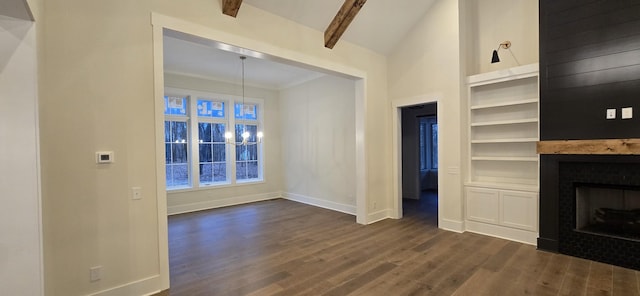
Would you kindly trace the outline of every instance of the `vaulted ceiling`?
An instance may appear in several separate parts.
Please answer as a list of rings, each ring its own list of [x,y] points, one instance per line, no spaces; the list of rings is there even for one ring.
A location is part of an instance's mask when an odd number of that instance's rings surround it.
[[[0,0],[0,15],[26,20],[33,20],[29,6],[26,0]]]
[[[340,42],[348,41],[384,55],[389,55],[402,39],[425,14],[436,0],[368,0],[360,9],[341,37],[336,46],[340,46]],[[164,38],[165,56],[165,71],[198,76],[233,83],[239,83],[241,78],[239,54],[219,49],[214,43],[174,34]],[[236,18],[242,18],[242,5],[250,5],[317,30],[324,32],[332,21],[346,0],[231,0],[237,4],[241,2],[240,6],[234,5],[233,9],[238,8]],[[246,61],[246,84],[273,89],[282,89],[326,74],[277,61],[249,57]],[[325,40],[318,40],[318,46],[323,46]]]
[[[368,0],[360,10],[341,38],[341,40],[345,40],[387,56],[425,14],[436,0]],[[311,28],[324,32],[344,2],[344,0],[244,0],[243,5],[248,4]],[[242,8],[240,8],[238,18],[242,18]]]

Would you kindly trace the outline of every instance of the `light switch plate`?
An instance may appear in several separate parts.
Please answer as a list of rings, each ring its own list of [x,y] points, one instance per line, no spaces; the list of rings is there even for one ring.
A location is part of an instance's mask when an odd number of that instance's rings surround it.
[[[607,109],[606,115],[606,119],[615,119],[616,117],[616,109]]]
[[[622,115],[622,119],[631,119],[633,116],[633,108],[631,107],[625,107],[627,108],[622,108],[622,112],[621,110]]]

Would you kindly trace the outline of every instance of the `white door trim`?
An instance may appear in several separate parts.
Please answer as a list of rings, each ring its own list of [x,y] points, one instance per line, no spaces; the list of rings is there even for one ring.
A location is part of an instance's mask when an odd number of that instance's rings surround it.
[[[401,120],[401,108],[411,106],[433,103],[437,103],[437,121],[440,131],[440,127],[442,112],[441,102],[442,97],[442,93],[434,93],[395,100],[391,101],[392,135],[392,167],[393,189],[393,197],[391,218],[398,219],[403,217],[402,208],[402,153],[401,155],[402,147],[401,134],[402,129]],[[438,173],[438,190],[442,190],[442,186],[441,179],[443,174]],[[441,213],[441,206],[440,198],[441,194],[438,194],[438,213]],[[441,153],[438,153],[438,163],[441,164]],[[442,215],[438,214],[438,224],[441,225],[440,220]],[[440,141],[438,141],[438,151],[441,151]]]

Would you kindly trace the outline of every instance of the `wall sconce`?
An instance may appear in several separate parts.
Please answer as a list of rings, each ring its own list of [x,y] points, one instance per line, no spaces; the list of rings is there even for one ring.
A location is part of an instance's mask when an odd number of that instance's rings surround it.
[[[497,49],[493,51],[492,60],[491,58],[491,63],[495,63],[500,62],[500,61],[498,54],[499,48],[508,49],[511,47],[511,42],[509,41],[505,41],[501,43],[500,43]]]

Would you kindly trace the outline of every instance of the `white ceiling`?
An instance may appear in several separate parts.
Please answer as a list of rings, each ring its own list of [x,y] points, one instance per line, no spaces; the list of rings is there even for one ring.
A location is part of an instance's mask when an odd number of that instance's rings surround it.
[[[0,0],[0,15],[2,15],[20,19],[32,21],[33,20],[30,9],[26,0]]]
[[[369,0],[363,6],[343,35],[340,40],[346,40],[385,55],[389,54],[399,42],[415,25],[425,14],[435,0]],[[344,0],[244,0],[242,5],[247,4],[291,20],[311,28],[324,32],[344,2]],[[242,18],[242,6],[237,17]],[[324,40],[318,42],[323,45]],[[341,45],[339,40],[336,46]]]
[[[241,53],[219,49],[218,43],[200,40],[196,37],[177,38],[165,34],[164,41],[164,68],[165,72],[199,77],[237,84],[241,84],[242,74],[242,63],[239,56],[246,56],[245,65],[245,84],[270,89],[282,89],[326,75],[315,71],[267,59],[254,57],[260,55],[245,50]]]
[[[174,31],[166,31],[164,41],[164,72],[195,76],[238,84],[241,82],[241,66],[240,55],[249,56],[245,62],[245,84],[272,89],[282,89],[329,74],[319,69],[314,69],[244,49],[237,48]],[[399,42],[424,15],[435,0],[369,0],[362,8],[341,38],[385,55],[389,54]],[[242,5],[251,5],[317,30],[324,31],[345,0],[244,0]],[[242,19],[242,6],[237,17]],[[318,45],[322,46],[324,40],[319,40]],[[339,40],[336,47],[341,45]]]

